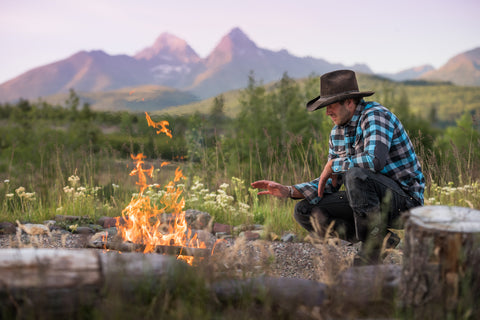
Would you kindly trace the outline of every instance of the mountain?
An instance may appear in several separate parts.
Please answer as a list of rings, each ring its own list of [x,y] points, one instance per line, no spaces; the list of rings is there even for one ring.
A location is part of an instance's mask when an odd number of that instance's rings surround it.
[[[192,79],[200,72],[204,71],[204,65],[202,60],[194,50],[183,40],[169,33],[164,33],[159,36],[151,47],[144,48],[133,57],[139,61],[145,63],[149,73],[153,78],[152,83],[177,88],[183,88],[192,84]]]
[[[183,40],[169,33],[163,33],[154,42],[152,46],[144,48],[133,56],[123,55],[110,55],[102,51],[81,51],[65,59],[33,69],[0,85],[0,102],[14,101],[20,98],[35,99],[68,92],[72,88],[77,92],[101,92],[112,91],[127,87],[144,86],[148,85],[166,87],[182,92],[179,96],[184,96],[194,100],[212,97],[226,91],[244,88],[248,83],[248,76],[253,70],[255,79],[264,83],[279,80],[286,71],[291,78],[300,78],[315,74],[320,74],[340,68],[349,68],[361,73],[372,74],[370,68],[364,64],[345,66],[341,64],[333,64],[323,59],[308,57],[298,57],[291,54],[286,50],[275,51],[259,48],[240,28],[234,28],[223,38],[206,58],[202,58]],[[432,70],[425,73],[429,66],[404,71],[389,78],[403,79],[420,76],[455,82],[459,84],[480,85],[479,66],[479,48],[455,57],[438,71]]]
[[[430,71],[421,76],[422,79],[440,81],[450,81],[458,85],[473,86],[480,86],[480,47],[457,55],[450,59],[447,63],[437,70]]]
[[[430,65],[424,65],[416,67],[407,69],[406,69],[396,73],[382,73],[378,75],[397,81],[403,81],[407,80],[416,79],[422,76],[428,72],[434,70],[434,67]]]
[[[205,59],[200,58],[194,50],[183,40],[169,33],[162,33],[151,46],[143,49],[133,56],[121,55],[112,56],[102,51],[79,52],[65,59],[33,69],[0,85],[0,102],[13,101],[20,98],[33,99],[67,92],[71,88],[78,92],[87,92],[110,91],[126,87],[149,85],[166,86],[183,91],[189,91],[201,99],[217,95],[225,91],[246,87],[250,71],[254,71],[256,80],[267,82],[279,80],[286,71],[291,77],[304,77],[314,73],[321,74],[328,71],[346,67],[340,64],[331,64],[324,60],[311,57],[295,57],[285,50],[277,52],[260,48],[239,28],[234,28],[225,36]],[[349,68],[357,69],[362,72],[371,73],[367,65],[357,65]]]
[[[287,50],[282,50],[277,52],[260,48],[252,41],[239,28],[235,28],[223,37],[219,43],[205,60],[205,71],[199,74],[195,79],[193,85],[187,88],[198,96],[207,97],[212,96],[225,91],[242,88],[247,85],[250,71],[254,72],[255,79],[268,82],[280,79],[286,71],[289,76],[294,78],[305,77],[314,72],[320,74],[340,68],[345,68],[345,66],[338,64],[331,64],[324,60],[310,57],[301,58],[291,55]],[[371,69],[367,70],[371,73]]]
[[[81,51],[63,60],[33,69],[19,76],[0,85],[0,101],[11,101],[21,97],[27,99],[33,99],[59,93],[66,92],[72,87],[77,91],[100,91],[111,90],[123,87],[150,83],[153,79],[147,68],[141,64],[143,63],[131,57],[124,55],[111,56],[102,51],[90,51],[92,52]]]

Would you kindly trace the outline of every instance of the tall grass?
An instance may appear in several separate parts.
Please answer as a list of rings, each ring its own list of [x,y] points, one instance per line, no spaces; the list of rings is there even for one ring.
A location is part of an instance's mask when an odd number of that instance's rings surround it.
[[[253,142],[250,147],[247,161],[243,161],[240,150],[225,148],[220,140],[212,148],[203,147],[199,149],[200,158],[199,162],[187,162],[179,163],[188,177],[184,186],[186,207],[209,212],[217,222],[233,224],[264,224],[266,229],[277,234],[288,232],[303,233],[292,217],[294,201],[257,195],[249,186],[255,179],[268,179],[289,185],[314,179],[320,172],[327,155],[323,146],[312,140],[304,144],[301,137],[290,134],[287,145],[281,145],[265,132],[268,147],[266,153]],[[81,149],[74,155],[58,147],[53,155],[43,154],[40,167],[36,169],[28,163],[24,165],[11,162],[4,179],[0,182],[1,220],[14,222],[16,220],[38,222],[52,218],[58,214],[89,216],[93,219],[103,215],[118,216],[136,191],[135,180],[128,175],[133,166],[131,159],[123,159],[110,150],[94,152],[88,147]],[[439,155],[422,148],[421,144],[415,145],[427,182],[425,204],[457,205],[480,208],[478,179],[480,175],[479,165],[470,156],[452,145],[451,154],[455,155],[456,163],[439,160]],[[172,165],[158,169],[150,183],[165,184],[172,179],[172,172],[177,165]],[[155,165],[155,160],[150,160],[150,165]]]

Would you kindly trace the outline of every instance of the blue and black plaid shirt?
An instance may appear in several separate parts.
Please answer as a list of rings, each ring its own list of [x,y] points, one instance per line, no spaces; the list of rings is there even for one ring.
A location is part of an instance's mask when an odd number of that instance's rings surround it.
[[[357,106],[352,119],[344,126],[334,126],[330,135],[328,160],[333,159],[332,170],[339,175],[338,185],[335,189],[329,179],[325,188],[325,194],[337,192],[342,183],[342,174],[352,167],[366,168],[384,175],[396,181],[407,194],[417,200],[419,204],[423,204],[424,196],[425,180],[411,142],[401,123],[395,115],[383,106],[376,102],[366,102],[362,100]],[[314,204],[321,200],[318,196],[318,184],[319,178],[309,182],[293,185],[296,189],[300,191],[310,203]]]

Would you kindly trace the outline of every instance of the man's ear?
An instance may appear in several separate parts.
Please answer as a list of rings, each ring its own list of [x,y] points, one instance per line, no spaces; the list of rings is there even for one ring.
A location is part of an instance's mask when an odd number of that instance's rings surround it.
[[[350,112],[353,112],[356,108],[355,100],[351,98],[349,98],[348,100],[347,98],[346,104],[348,108],[349,111],[350,109]]]

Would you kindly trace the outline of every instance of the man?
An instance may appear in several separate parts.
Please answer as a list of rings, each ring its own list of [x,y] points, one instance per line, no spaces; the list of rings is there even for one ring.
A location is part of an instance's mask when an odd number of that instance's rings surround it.
[[[326,107],[326,113],[335,124],[330,134],[328,160],[319,177],[312,181],[289,186],[285,186],[273,181],[262,180],[251,183],[253,188],[267,189],[258,193],[303,200],[297,203],[295,207],[294,217],[300,225],[310,232],[324,230],[333,222],[340,236],[352,242],[363,241],[363,249],[353,263],[360,264],[380,263],[380,253],[385,236],[394,238],[387,230],[398,223],[401,213],[413,207],[422,205],[425,182],[420,165],[410,140],[401,123],[395,115],[377,102],[365,102],[362,97],[374,95],[373,91],[360,92],[354,72],[349,70],[337,70],[323,75],[320,79],[320,95],[307,103],[307,110],[313,111]],[[339,191],[343,183],[345,191]]]

